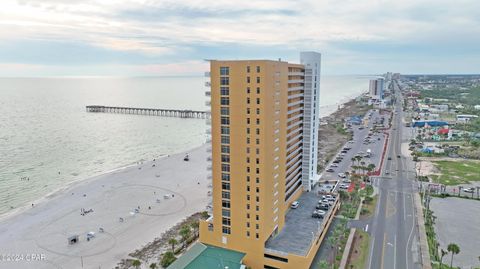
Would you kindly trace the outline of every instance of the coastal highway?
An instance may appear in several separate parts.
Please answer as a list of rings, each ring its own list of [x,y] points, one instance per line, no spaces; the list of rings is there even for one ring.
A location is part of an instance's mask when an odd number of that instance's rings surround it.
[[[385,156],[384,164],[381,175],[374,180],[374,184],[377,188],[379,194],[376,211],[370,223],[371,227],[365,226],[365,230],[371,235],[370,247],[367,260],[366,268],[377,269],[414,269],[421,268],[419,254],[419,250],[418,233],[416,227],[416,213],[414,209],[414,201],[413,194],[416,189],[410,172],[413,168],[411,161],[402,155],[401,148],[402,142],[407,142],[406,138],[402,137],[403,126],[402,121],[401,98],[398,84],[394,84],[397,99],[391,127],[390,139]]]

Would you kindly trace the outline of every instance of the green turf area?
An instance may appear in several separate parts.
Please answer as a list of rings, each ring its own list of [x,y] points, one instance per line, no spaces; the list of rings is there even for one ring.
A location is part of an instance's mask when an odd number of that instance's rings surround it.
[[[355,236],[356,236],[356,240],[352,246],[352,252],[357,252],[355,253],[351,253],[350,256],[350,260],[349,260],[346,268],[350,268],[359,269],[365,268],[366,258],[368,254],[369,240],[369,234],[365,232],[358,230],[357,229]]]
[[[447,185],[456,185],[468,183],[472,181],[480,181],[480,163],[472,161],[465,161],[460,162],[454,161],[434,161],[435,166],[440,170],[441,176],[432,176],[432,179],[436,182],[441,183]]]

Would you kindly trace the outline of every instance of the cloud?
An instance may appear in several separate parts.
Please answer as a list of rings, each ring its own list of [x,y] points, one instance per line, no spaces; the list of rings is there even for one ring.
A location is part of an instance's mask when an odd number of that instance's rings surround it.
[[[470,0],[404,0],[400,1],[380,0],[301,0],[297,1],[279,0],[238,1],[224,0],[211,1],[205,0],[86,0],[82,1],[52,0],[35,1],[31,0],[2,0],[0,12],[0,60],[7,63],[49,65],[102,65],[118,64],[131,65],[164,65],[177,62],[199,61],[204,58],[282,58],[294,60],[300,49],[318,50],[324,53],[325,65],[335,73],[343,72],[358,73],[368,70],[383,72],[385,68],[392,66],[406,70],[415,67],[414,59],[420,58],[434,62],[440,57],[452,60],[480,58],[480,20],[477,13],[480,8],[480,1]],[[434,64],[429,65],[418,65],[419,71],[440,68]],[[385,64],[386,59],[400,63],[401,65]],[[350,61],[356,61],[348,66],[342,65]],[[460,69],[469,68],[469,64]]]

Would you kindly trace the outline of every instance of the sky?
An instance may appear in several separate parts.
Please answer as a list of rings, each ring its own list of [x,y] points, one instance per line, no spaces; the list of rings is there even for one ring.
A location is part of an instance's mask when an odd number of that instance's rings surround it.
[[[322,53],[322,73],[329,75],[354,74],[379,74],[389,71],[413,74],[480,73],[480,0],[468,0],[294,0],[95,0],[0,0],[0,77],[83,76],[143,76],[200,75],[209,68],[206,59],[279,59],[298,63],[299,50],[317,51]]]

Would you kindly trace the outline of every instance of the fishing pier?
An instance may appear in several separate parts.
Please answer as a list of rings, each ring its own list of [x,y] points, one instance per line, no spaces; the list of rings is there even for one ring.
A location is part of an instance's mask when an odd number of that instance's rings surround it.
[[[170,117],[189,118],[197,118],[201,119],[210,118],[210,113],[203,111],[186,110],[170,109],[143,108],[127,107],[107,106],[99,105],[90,105],[86,106],[86,112],[101,113],[106,113],[129,114],[143,115],[158,116]]]

